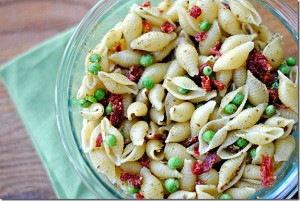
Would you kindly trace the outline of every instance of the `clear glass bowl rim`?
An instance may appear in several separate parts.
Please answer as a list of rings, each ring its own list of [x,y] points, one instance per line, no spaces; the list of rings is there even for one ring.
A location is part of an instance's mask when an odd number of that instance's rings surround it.
[[[77,134],[70,124],[71,117],[69,112],[70,108],[70,92],[66,86],[69,86],[70,76],[72,69],[72,65],[70,65],[70,58],[72,54],[72,48],[74,44],[84,38],[85,30],[91,25],[92,25],[97,18],[115,4],[127,0],[108,1],[104,0],[100,0],[85,16],[77,27],[70,39],[65,49],[57,75],[55,94],[56,116],[58,129],[64,148],[73,167],[81,179],[91,192],[97,196],[99,196],[99,190],[97,190],[95,184],[99,185],[99,181],[104,188],[100,189],[111,198],[124,199],[103,181],[97,179],[95,176],[95,172],[91,171],[91,167],[86,163],[81,151],[78,149],[74,151],[74,147],[78,142],[73,138],[71,143],[64,133],[73,133],[72,137]],[[298,29],[294,29],[298,27],[298,17],[296,13],[288,3],[284,0],[280,1],[264,0],[254,0],[263,6],[273,14],[284,24],[291,34],[296,42],[298,43]],[[267,194],[263,199],[286,198],[288,199],[294,196],[298,189],[298,161],[297,161],[287,175],[283,184]],[[281,10],[273,9],[277,6],[283,7]],[[255,199],[256,197],[251,196],[250,198]],[[289,23],[291,26],[287,26]]]

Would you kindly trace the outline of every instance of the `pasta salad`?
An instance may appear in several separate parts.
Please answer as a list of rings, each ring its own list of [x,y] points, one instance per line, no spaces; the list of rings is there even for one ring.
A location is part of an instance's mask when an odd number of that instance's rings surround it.
[[[140,5],[134,4],[124,19],[108,32],[94,49],[89,51],[85,63],[85,74],[77,94],[83,119],[83,126],[81,132],[81,145],[84,152],[88,154],[90,159],[99,173],[104,175],[118,188],[138,199],[246,199],[262,188],[271,188],[281,167],[289,159],[296,147],[296,142],[293,134],[298,118],[298,66],[295,58],[284,54],[281,34],[271,32],[263,22],[260,15],[252,4],[246,0],[164,0],[155,7],[149,1]]]

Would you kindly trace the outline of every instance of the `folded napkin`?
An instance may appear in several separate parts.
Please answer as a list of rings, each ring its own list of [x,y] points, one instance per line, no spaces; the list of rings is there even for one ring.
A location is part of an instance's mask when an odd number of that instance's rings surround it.
[[[91,199],[96,198],[84,185],[69,161],[66,154],[61,141],[56,124],[54,96],[55,92],[55,85],[58,68],[66,45],[75,29],[71,29],[51,39],[2,66],[0,69],[0,76],[24,124],[36,150],[48,174],[57,197],[63,199]]]

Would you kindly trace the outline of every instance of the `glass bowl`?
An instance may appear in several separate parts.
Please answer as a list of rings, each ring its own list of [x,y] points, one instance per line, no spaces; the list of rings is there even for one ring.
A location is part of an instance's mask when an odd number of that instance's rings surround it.
[[[82,180],[91,192],[95,194],[97,198],[116,199],[132,197],[119,190],[104,176],[98,173],[86,154],[82,151],[80,141],[80,133],[82,126],[82,118],[79,112],[80,110],[76,98],[77,90],[79,89],[84,73],[84,62],[88,51],[94,49],[106,32],[124,18],[133,3],[140,4],[146,0],[113,0],[107,1],[101,0],[88,12],[73,34],[65,50],[58,73],[56,85],[56,113],[58,126],[61,138],[70,161]],[[265,13],[263,21],[269,27],[272,32],[279,32],[284,36],[283,41],[285,45],[285,55],[297,56],[298,50],[298,20],[296,12],[288,5],[286,1],[260,0],[252,0],[259,13]],[[270,199],[275,199],[290,198],[297,192],[298,186],[298,150],[299,142],[297,141],[297,145],[295,150],[289,161],[287,161],[277,177],[276,182],[271,189],[263,189],[249,198],[253,199],[259,198]],[[295,138],[298,139],[298,128],[294,134]],[[158,0],[151,1],[155,6],[160,1]]]

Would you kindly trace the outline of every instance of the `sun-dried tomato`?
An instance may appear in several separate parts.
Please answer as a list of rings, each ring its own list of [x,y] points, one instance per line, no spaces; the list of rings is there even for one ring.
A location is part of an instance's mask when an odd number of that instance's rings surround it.
[[[230,10],[230,7],[227,3],[223,2],[221,3],[223,4],[225,8]]]
[[[122,104],[122,95],[116,94],[110,94],[108,99],[109,103],[113,106],[113,111],[110,115],[109,119],[112,125],[116,127],[120,126],[121,123],[124,118],[124,108]]]
[[[103,134],[99,133],[96,139],[96,147],[100,147],[103,141],[102,135]]]
[[[120,115],[113,112],[113,114],[112,112],[109,118],[109,119],[111,123],[114,127],[119,127],[123,119],[124,118],[120,116]]]
[[[211,81],[209,77],[210,76],[201,76],[201,82],[202,88],[206,91],[211,91]]]
[[[274,103],[274,106],[277,108],[286,109],[290,109],[290,107],[285,105],[281,103]]]
[[[271,88],[268,90],[269,94],[269,98],[270,100],[268,101],[273,103],[277,101],[278,99],[278,89],[274,88]]]
[[[127,73],[126,72],[126,77],[131,81],[137,83],[142,75],[142,71],[140,69],[139,70],[137,65],[133,65]]]
[[[204,185],[205,184],[202,180],[198,179],[195,181],[195,185]]]
[[[268,156],[262,155],[262,161],[260,169],[260,173],[262,180],[262,185],[267,188],[270,187],[275,180],[275,179],[273,171],[272,161],[272,157]]]
[[[199,147],[199,145],[195,145],[197,146],[194,146],[194,154],[196,158],[200,156]]]
[[[144,155],[141,159],[141,162],[140,162],[143,167],[145,167],[149,168],[150,166],[150,161],[148,157]]]
[[[267,73],[261,74],[259,76],[260,80],[267,85],[271,85],[275,80],[274,74],[273,74],[269,72],[265,72]]]
[[[150,21],[144,20],[143,21],[142,26],[143,24],[142,32],[145,33],[150,32],[152,29],[152,23]]]
[[[196,137],[190,137],[186,140],[182,142],[182,144],[184,147],[188,147],[193,144],[197,142],[198,140],[198,136],[194,136]]]
[[[151,2],[149,1],[145,2],[140,5],[143,7],[151,7]]]
[[[213,67],[211,63],[211,61],[210,63],[209,61],[204,63],[198,67],[199,71],[200,76],[201,75],[205,75],[203,73],[203,69],[207,66],[211,67],[212,69]]]
[[[194,162],[191,169],[193,174],[197,175],[200,174],[207,172],[212,168],[217,158],[217,154],[215,153],[208,153],[205,159],[202,163],[200,163],[197,161]]]
[[[225,85],[221,82],[217,80],[211,80],[212,85],[216,87],[219,91],[221,91],[225,89]]]
[[[221,43],[218,41],[216,42],[214,47],[210,49],[210,53],[215,55],[220,56],[222,55],[219,50],[220,50],[221,46]]]
[[[126,172],[121,173],[120,178],[121,181],[128,181],[129,179],[134,177],[134,174],[132,174],[128,172],[124,171]]]
[[[207,38],[208,34],[207,32],[200,32],[196,34],[194,38],[196,38],[194,39],[198,42],[205,40]]]
[[[195,5],[191,8],[190,12],[190,16],[191,16],[196,19],[200,16],[202,12],[201,8],[196,5]]]
[[[165,23],[161,25],[161,31],[165,33],[170,33],[176,30],[176,27],[172,24],[168,22],[165,22]]]
[[[142,192],[139,192],[135,194],[137,199],[144,199],[144,196],[140,193]]]
[[[158,139],[162,138],[163,134],[154,134],[153,139]]]
[[[140,174],[136,174],[138,175],[135,175],[127,180],[129,185],[134,188],[136,188],[142,185],[143,178],[142,177]]]

